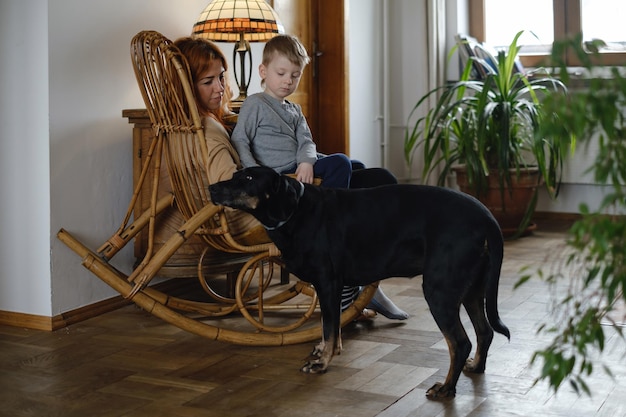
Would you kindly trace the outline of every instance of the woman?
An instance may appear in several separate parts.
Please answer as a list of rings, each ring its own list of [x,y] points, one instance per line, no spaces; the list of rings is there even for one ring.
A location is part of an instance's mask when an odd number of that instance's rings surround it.
[[[184,37],[176,40],[175,44],[186,58],[189,64],[199,112],[203,118],[204,130],[209,156],[206,162],[208,179],[210,184],[231,178],[233,173],[240,168],[239,156],[230,142],[230,128],[225,121],[231,114],[228,104],[232,95],[226,74],[227,62],[223,54],[216,44],[208,40],[199,38]],[[249,214],[235,210],[227,210],[227,215],[233,236],[239,241],[245,244],[253,244],[266,243],[270,241],[262,225]],[[379,312],[389,318],[402,320],[408,318],[407,314],[392,303],[379,288],[368,307]],[[389,178],[395,179],[388,171],[379,169],[364,169],[353,172],[354,187],[365,187],[369,183],[376,185],[389,182]],[[364,317],[373,317],[372,312],[364,311]],[[343,291],[350,294],[355,291]]]
[[[231,127],[225,121],[231,114],[227,104],[232,96],[226,75],[227,63],[223,54],[216,44],[208,40],[186,37],[176,40],[175,44],[186,58],[190,66],[193,84],[199,113],[203,120],[205,140],[209,154],[206,163],[206,170],[210,184],[229,179],[236,170],[240,168],[239,156],[230,142],[230,133]],[[244,212],[227,208],[226,213],[233,236],[241,243],[250,245],[271,242],[261,224],[252,216]]]

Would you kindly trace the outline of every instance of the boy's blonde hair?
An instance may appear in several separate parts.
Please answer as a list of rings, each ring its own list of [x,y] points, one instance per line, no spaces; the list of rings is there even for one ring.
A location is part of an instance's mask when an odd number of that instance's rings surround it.
[[[311,61],[305,48],[299,40],[298,38],[292,35],[282,34],[274,37],[265,44],[263,52],[262,64],[267,66],[273,58],[275,53],[285,56],[290,62],[303,68]]]

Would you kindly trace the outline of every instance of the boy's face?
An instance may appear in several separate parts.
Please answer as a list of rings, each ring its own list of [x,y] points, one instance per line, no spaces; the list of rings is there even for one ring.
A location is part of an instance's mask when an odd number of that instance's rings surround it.
[[[294,64],[284,56],[275,53],[274,56],[267,66],[262,63],[259,67],[260,76],[265,82],[265,92],[279,100],[283,100],[294,92],[298,87],[302,74],[303,69],[301,66]]]

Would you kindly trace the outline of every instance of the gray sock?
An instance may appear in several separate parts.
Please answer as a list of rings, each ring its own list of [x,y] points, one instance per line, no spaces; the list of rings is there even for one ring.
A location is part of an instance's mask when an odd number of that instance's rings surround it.
[[[392,300],[385,295],[379,286],[370,302],[366,307],[372,309],[386,317],[390,319],[401,320],[406,320],[410,315],[395,305]]]

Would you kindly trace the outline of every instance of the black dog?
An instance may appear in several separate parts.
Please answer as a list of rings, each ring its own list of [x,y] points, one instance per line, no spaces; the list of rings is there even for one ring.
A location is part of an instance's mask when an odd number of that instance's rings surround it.
[[[503,239],[499,226],[489,211],[473,197],[444,188],[414,185],[394,185],[355,190],[337,190],[303,184],[292,178],[280,175],[268,168],[256,167],[237,171],[232,179],[209,186],[213,203],[240,209],[252,214],[267,228],[269,236],[280,250],[286,267],[301,279],[313,284],[319,296],[323,325],[323,341],[314,351],[315,359],[308,362],[301,371],[316,373],[325,371],[334,354],[340,349],[340,300],[343,286],[365,285],[388,277],[412,277],[422,274],[424,295],[433,316],[448,343],[451,362],[445,382],[436,384],[426,393],[433,398],[454,396],[456,384],[462,370],[483,373],[494,330],[510,338],[509,330],[500,320],[497,308],[497,295],[503,252]],[[474,359],[468,359],[472,346],[460,320],[459,313],[461,303],[467,311],[477,334],[477,349]]]

